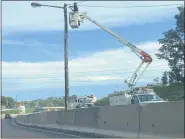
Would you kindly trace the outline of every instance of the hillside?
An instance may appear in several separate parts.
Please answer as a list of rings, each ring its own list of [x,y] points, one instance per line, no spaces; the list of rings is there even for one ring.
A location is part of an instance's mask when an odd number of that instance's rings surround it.
[[[168,99],[170,101],[175,101],[183,99],[184,95],[184,83],[180,83],[182,84],[173,84],[169,86],[161,87],[156,87],[158,86],[153,87],[153,88],[157,95],[164,99]]]
[[[157,95],[166,100],[167,98],[170,101],[176,101],[184,99],[184,83],[180,83],[182,84],[173,84],[169,86],[165,86],[163,87],[157,86],[153,87],[154,90]],[[95,105],[99,106],[103,106],[108,105],[108,97],[104,97],[104,98],[97,100],[97,101]]]

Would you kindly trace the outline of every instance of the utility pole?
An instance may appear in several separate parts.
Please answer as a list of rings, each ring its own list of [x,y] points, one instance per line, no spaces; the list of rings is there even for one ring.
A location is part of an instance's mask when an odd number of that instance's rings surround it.
[[[69,89],[69,79],[68,64],[68,27],[67,12],[67,4],[64,4],[64,57],[65,61],[64,59],[65,62],[64,62],[65,78],[65,109],[66,111],[68,107],[68,103]]]
[[[67,5],[68,4],[64,3],[64,7],[58,6],[48,5],[37,3],[31,3],[31,5],[33,8],[40,7],[49,7],[63,9],[64,13],[64,62],[65,78],[65,109],[66,111],[68,107],[68,103],[69,89],[69,82],[68,67],[68,27],[67,12]]]
[[[53,104],[55,108],[56,106],[55,102],[54,104],[56,96],[55,92],[54,91],[53,94]]]
[[[15,106],[17,109],[17,95],[16,93],[16,99]]]
[[[8,108],[8,104],[9,104],[8,100],[8,96],[7,98],[6,104],[6,108]]]

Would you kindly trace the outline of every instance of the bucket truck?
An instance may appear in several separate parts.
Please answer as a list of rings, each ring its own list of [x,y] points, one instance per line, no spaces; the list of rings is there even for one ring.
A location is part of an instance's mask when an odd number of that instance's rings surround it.
[[[154,92],[154,90],[148,87],[136,87],[133,89],[133,93],[130,92],[130,90],[125,91],[121,92],[115,92],[111,94],[108,95],[109,105],[109,106],[122,105],[139,104],[157,103],[161,103],[168,102],[168,101],[161,98]]]

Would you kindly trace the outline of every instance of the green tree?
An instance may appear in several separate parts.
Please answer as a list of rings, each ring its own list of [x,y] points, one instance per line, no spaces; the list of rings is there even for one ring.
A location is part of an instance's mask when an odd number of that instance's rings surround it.
[[[97,106],[104,106],[109,105],[109,101],[108,97],[104,97],[104,98],[97,100],[95,104]]]
[[[54,97],[50,97],[50,98],[44,100],[42,99],[35,100],[31,102],[30,103],[31,108],[36,107],[34,106],[47,107],[62,106],[64,106],[64,99],[55,97],[54,99]]]
[[[155,77],[157,78],[154,78],[154,83],[155,81],[157,85],[159,81],[159,77]]]
[[[167,72],[164,72],[162,77],[161,80],[163,84],[163,86],[167,84],[168,82],[168,76]]]
[[[7,100],[5,96],[1,96],[1,105],[2,105],[6,106],[6,102]]]
[[[39,102],[39,106],[41,107],[45,107],[47,105],[46,102],[47,101],[41,100]]]
[[[170,84],[177,83],[175,84],[182,82],[184,82],[184,77],[181,73],[181,69],[174,67],[171,69],[173,70],[168,72],[169,78],[169,82]]]
[[[30,106],[32,108],[34,108],[36,105],[34,101],[31,101]]]
[[[159,39],[159,43],[162,45],[161,48],[158,49],[158,53],[156,53],[157,58],[166,60],[167,61],[169,66],[171,69],[172,70],[168,73],[169,75],[170,84],[171,83],[179,83],[184,81],[184,42],[184,7],[178,7],[179,14],[175,15],[176,23],[176,27],[175,29],[171,29],[163,33],[165,38]]]
[[[9,97],[6,97],[6,105],[8,108],[12,108],[15,107],[16,103],[13,98]]]

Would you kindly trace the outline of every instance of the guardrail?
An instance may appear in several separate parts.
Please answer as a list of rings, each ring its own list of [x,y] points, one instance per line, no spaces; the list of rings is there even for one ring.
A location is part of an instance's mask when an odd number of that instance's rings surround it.
[[[90,132],[96,133],[101,132],[107,135],[111,134],[112,136],[117,135],[117,137],[184,137],[184,101],[177,102],[173,102],[159,103],[139,105],[116,106],[110,107],[109,106],[103,107],[99,107],[80,109],[75,109],[66,111],[62,111],[46,112],[35,114],[31,114],[26,116],[20,115],[22,116],[17,116],[17,121],[26,124],[31,124],[50,127],[48,126],[52,125],[56,125],[60,126],[60,129],[68,127],[73,127],[77,130],[81,130],[85,131],[86,130]]]

